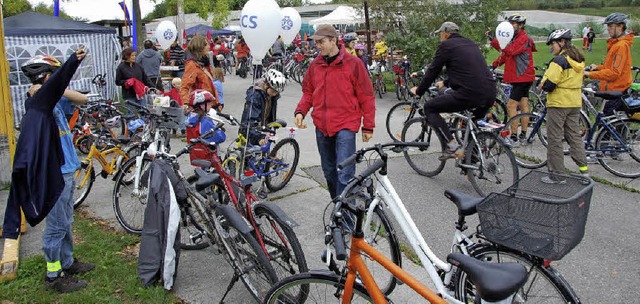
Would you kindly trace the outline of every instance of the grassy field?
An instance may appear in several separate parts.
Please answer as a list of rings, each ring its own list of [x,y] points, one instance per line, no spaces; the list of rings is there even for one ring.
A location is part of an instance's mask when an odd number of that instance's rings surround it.
[[[592,8],[585,8],[565,9],[561,10],[551,9],[548,10],[566,13],[578,14],[583,15],[600,16],[605,17],[610,14],[614,12],[622,12],[626,14],[630,15],[634,17],[640,17],[640,7],[636,7],[630,6],[632,7],[614,7]]]
[[[43,254],[21,260],[17,279],[8,282],[0,283],[0,303],[182,303],[171,293],[166,291],[160,286],[142,288],[137,273],[137,252],[139,237],[134,235],[116,232],[101,220],[88,218],[86,214],[76,212],[73,228],[74,232],[74,255],[81,260],[96,263],[96,268],[92,271],[78,277],[88,281],[88,287],[76,292],[62,295],[44,288],[43,283],[45,275],[45,263]]]

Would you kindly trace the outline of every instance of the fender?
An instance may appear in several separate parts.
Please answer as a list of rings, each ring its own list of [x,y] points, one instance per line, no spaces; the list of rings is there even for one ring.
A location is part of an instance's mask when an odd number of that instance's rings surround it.
[[[237,229],[242,233],[245,234],[249,233],[253,231],[253,229],[249,223],[232,207],[227,205],[216,205],[215,213],[221,215],[233,225]]]
[[[254,211],[259,208],[263,208],[267,209],[273,213],[286,224],[291,228],[299,226],[299,224],[292,219],[278,206],[270,202],[263,201],[255,203],[253,206]]]

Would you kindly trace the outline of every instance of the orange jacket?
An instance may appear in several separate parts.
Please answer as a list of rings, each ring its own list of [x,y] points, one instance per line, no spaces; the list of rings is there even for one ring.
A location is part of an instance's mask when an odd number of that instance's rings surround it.
[[[599,65],[595,71],[589,73],[589,77],[596,80],[600,80],[600,91],[608,91],[612,90],[623,91],[627,89],[632,84],[631,66],[632,62],[631,51],[631,47],[633,44],[634,33],[630,33],[619,38],[610,38],[607,42],[607,54],[603,65]]]
[[[210,67],[204,67],[198,64],[192,59],[188,59],[185,64],[185,71],[182,78],[182,84],[180,88],[180,95],[183,105],[190,105],[189,96],[192,90],[199,89],[203,89],[212,93],[216,100],[210,106],[218,106],[218,93],[213,83],[213,81],[208,75],[213,75]]]

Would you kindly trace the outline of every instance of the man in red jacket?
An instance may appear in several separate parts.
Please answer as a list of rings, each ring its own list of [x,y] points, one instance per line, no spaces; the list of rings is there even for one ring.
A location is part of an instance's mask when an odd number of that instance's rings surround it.
[[[533,41],[527,34],[524,28],[526,21],[525,16],[518,14],[513,14],[506,19],[511,23],[514,29],[514,36],[509,44],[502,50],[496,38],[492,38],[491,46],[502,53],[492,64],[493,69],[505,64],[503,82],[513,85],[512,86],[507,107],[508,114],[510,118],[518,114],[518,106],[521,113],[525,113],[529,112],[528,98],[529,98],[529,90],[535,78],[535,72],[532,52],[536,51],[535,45]],[[511,125],[511,140],[513,145],[518,139],[517,133],[518,125],[518,121],[514,121]],[[523,141],[526,137],[528,123],[528,118],[523,118],[521,122],[522,125],[519,137]]]
[[[355,163],[339,171],[336,166],[356,152],[356,133],[361,129],[363,142],[367,142],[372,138],[375,125],[375,99],[372,84],[369,78],[368,73],[360,59],[345,52],[344,48],[337,47],[338,37],[335,27],[325,24],[319,26],[316,32],[311,38],[321,54],[310,65],[302,84],[303,95],[295,111],[295,122],[297,127],[304,129],[307,125],[302,121],[312,107],[311,115],[316,129],[316,137],[323,171],[332,198],[340,195],[350,179],[354,176]]]

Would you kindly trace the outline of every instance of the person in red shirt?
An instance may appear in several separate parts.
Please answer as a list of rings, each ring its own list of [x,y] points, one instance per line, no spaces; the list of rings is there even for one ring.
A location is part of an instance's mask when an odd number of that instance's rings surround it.
[[[521,113],[529,113],[529,90],[535,78],[535,72],[532,52],[536,51],[535,45],[533,41],[527,34],[524,28],[526,23],[526,17],[520,14],[513,14],[506,19],[510,22],[514,29],[514,34],[512,39],[504,49],[501,49],[496,38],[492,38],[491,46],[501,52],[500,56],[492,63],[492,67],[495,68],[504,64],[504,71],[503,82],[512,86],[507,107],[508,116],[510,118],[518,114],[518,107]],[[511,122],[511,129],[510,144],[515,144],[519,139],[522,140],[526,139],[527,126],[529,122],[527,117],[521,120],[521,132],[518,137],[517,131],[518,127],[518,121]]]
[[[170,99],[176,103],[176,106],[182,106],[182,102],[180,96],[180,92],[179,92],[182,82],[181,78],[173,78],[171,83],[172,85],[172,89],[167,92],[166,92],[162,95],[170,97]]]
[[[221,54],[222,55],[226,56],[230,51],[224,44],[220,38],[221,37],[216,37],[213,44],[211,48],[212,54],[213,52],[213,59],[214,67],[221,67],[220,62],[216,57],[216,56]]]

